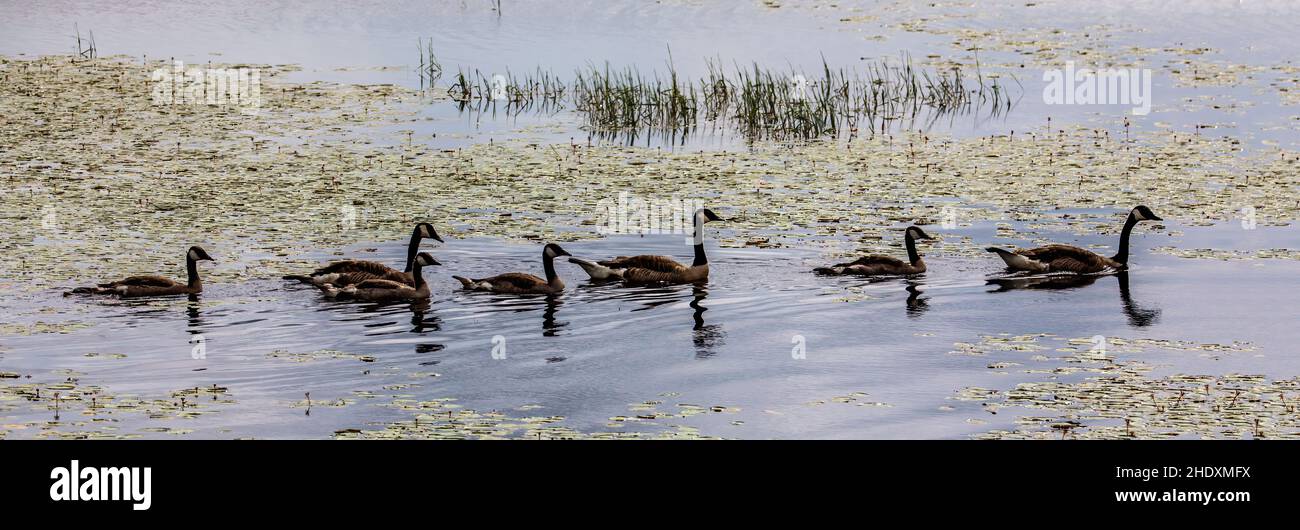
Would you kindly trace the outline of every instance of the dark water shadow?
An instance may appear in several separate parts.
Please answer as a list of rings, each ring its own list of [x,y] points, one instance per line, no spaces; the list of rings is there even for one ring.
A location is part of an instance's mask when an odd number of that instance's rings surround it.
[[[905,290],[908,294],[906,301],[906,313],[909,318],[918,318],[930,309],[928,305],[929,296],[922,297],[923,292],[917,288],[920,283],[908,280]]]
[[[692,331],[692,340],[697,359],[706,359],[715,355],[718,349],[725,344],[725,332],[720,324],[705,324],[704,313],[709,309],[701,304],[708,296],[707,288],[702,285],[695,285],[692,289],[692,301],[688,304],[694,310],[693,314],[694,324]]]
[[[1158,308],[1144,308],[1132,298],[1129,285],[1129,274],[1126,270],[1117,273],[1105,275],[1077,275],[1071,274],[1039,275],[999,278],[991,278],[987,280],[987,285],[997,285],[997,289],[990,291],[995,293],[1029,289],[1036,290],[1069,290],[1085,288],[1094,284],[1101,278],[1113,276],[1118,279],[1121,309],[1131,327],[1146,327],[1158,323],[1162,310]]]

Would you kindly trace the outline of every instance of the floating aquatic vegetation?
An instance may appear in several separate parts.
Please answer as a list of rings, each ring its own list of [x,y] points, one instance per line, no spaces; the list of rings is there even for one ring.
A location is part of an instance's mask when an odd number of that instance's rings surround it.
[[[1151,377],[1152,365],[1139,361],[1117,359],[1116,354],[1129,355],[1153,349],[1194,352],[1207,357],[1255,350],[1251,343],[1218,344],[1144,338],[1106,338],[1102,348],[1094,338],[1065,338],[1040,333],[1031,337],[1058,343],[1055,348],[1041,344],[1036,350],[1055,352],[1055,356],[1036,355],[1026,360],[1035,363],[1056,362],[1065,364],[1044,368],[1027,363],[1022,373],[1052,376],[1050,381],[1020,383],[1010,390],[970,387],[960,389],[952,399],[980,403],[985,411],[996,413],[1005,410],[1046,410],[1053,416],[1017,416],[1017,430],[999,429],[980,434],[976,438],[1158,438],[1188,436],[1213,437],[1300,437],[1300,416],[1296,416],[1296,406],[1300,404],[1300,378],[1272,381],[1258,375],[1174,375]],[[993,363],[988,368],[1002,370],[1018,366],[1022,363]],[[1087,374],[1081,381],[1069,377],[1075,374]],[[995,349],[1003,342],[994,340],[989,349]]]
[[[274,350],[266,355],[270,358],[280,358],[295,362],[302,363],[326,359],[352,359],[367,363],[373,363],[377,359],[373,356],[326,349],[309,352],[290,352],[283,350]]]
[[[111,353],[91,352],[86,353],[82,356],[89,358],[110,359],[123,359],[127,357],[127,354],[117,353]]]
[[[1023,383],[1003,395],[998,403],[1004,407],[1019,407],[1050,411],[1054,416],[1019,418],[1017,430],[996,430],[977,436],[981,438],[1161,438],[1193,436],[1207,438],[1300,438],[1300,417],[1295,412],[1300,400],[1300,378],[1273,381],[1261,375],[1177,375],[1153,378],[1126,369],[1131,365],[1118,362],[1103,375],[1090,377],[1077,383],[1055,382]]]
[[[559,416],[535,416],[515,417],[497,410],[483,412],[465,408],[454,403],[454,399],[444,398],[419,401],[410,399],[395,399],[389,406],[413,413],[412,419],[384,424],[377,430],[350,428],[336,431],[333,436],[338,439],[523,439],[544,440],[567,439],[717,439],[701,434],[697,428],[683,425],[662,426],[653,420],[685,418],[701,414],[739,412],[736,408],[723,406],[704,407],[688,404],[679,404],[677,413],[656,410],[661,401],[646,402],[629,406],[635,415],[613,417],[607,427],[619,428],[628,423],[636,423],[641,427],[633,431],[583,432],[560,425],[566,419]],[[537,405],[517,407],[520,411],[534,410]]]
[[[114,394],[97,385],[82,383],[82,373],[63,370],[56,373],[64,379],[31,381],[31,377],[22,377],[27,381],[19,382],[17,376],[0,378],[0,413],[13,418],[40,416],[45,419],[14,422],[0,426],[0,438],[17,431],[18,436],[42,438],[139,438],[139,433],[121,433],[118,424],[128,417],[146,418],[152,422],[191,419],[217,412],[219,407],[235,403],[227,388],[216,385],[179,389],[160,397],[142,397],[124,394]],[[188,434],[193,430],[154,424],[141,428],[141,432]]]
[[[892,407],[892,405],[883,402],[871,401],[865,399],[870,395],[866,392],[858,391],[854,391],[845,395],[835,396],[827,400],[821,399],[815,400],[805,403],[806,406],[816,406],[825,405],[829,403],[846,404],[850,404],[862,407]]]
[[[1000,335],[982,335],[979,343],[954,342],[954,349],[948,353],[954,355],[985,356],[992,352],[1003,351],[1016,351],[1029,352],[1042,350],[1047,348],[1036,343],[1038,338],[1051,336],[1047,334],[1038,334],[1014,336],[1004,334]]]
[[[26,335],[52,333],[59,334],[65,334],[91,327],[90,323],[78,321],[57,322],[53,323],[40,321],[29,324],[15,324],[13,323],[0,325],[0,335]]]
[[[1151,249],[1152,252],[1193,259],[1234,260],[1279,259],[1300,260],[1300,250],[1279,248],[1273,249],[1263,249],[1250,251],[1240,250],[1230,250],[1206,248],[1181,248],[1166,246],[1161,246]]]

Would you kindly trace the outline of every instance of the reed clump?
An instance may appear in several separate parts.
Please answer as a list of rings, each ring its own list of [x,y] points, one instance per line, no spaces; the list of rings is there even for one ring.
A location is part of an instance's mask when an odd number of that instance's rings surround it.
[[[78,25],[74,24],[76,43],[74,56],[83,60],[90,59],[94,59],[98,57],[98,53],[96,44],[93,33],[93,30],[88,32],[88,37],[84,39],[80,33]]]
[[[441,78],[443,73],[442,65],[434,52],[432,37],[427,42],[420,40],[418,45],[420,60],[418,71],[421,90],[433,89]]]
[[[460,68],[448,90],[449,96],[460,106],[461,110],[488,111],[502,110],[510,116],[531,110],[545,112],[562,109],[566,91],[566,84],[552,73],[539,68],[530,73],[518,75],[508,70],[504,73],[488,75],[478,70],[468,71]]]
[[[453,99],[476,110],[503,105],[510,114],[535,107],[553,111],[569,108],[577,112],[585,128],[597,135],[620,135],[628,139],[650,131],[685,137],[704,125],[733,127],[748,140],[798,140],[871,134],[923,125],[929,127],[941,118],[973,113],[1000,116],[1012,109],[1018,96],[996,76],[984,76],[977,61],[971,72],[959,67],[936,70],[917,68],[906,54],[897,60],[880,60],[860,69],[834,69],[824,60],[818,73],[765,69],[757,64],[724,68],[718,61],[708,61],[706,74],[696,79],[683,78],[669,59],[665,73],[644,73],[634,67],[615,68],[607,63],[578,69],[571,83],[565,84],[556,76],[540,69],[520,77],[510,73],[489,76],[479,71],[461,71],[448,91]]]

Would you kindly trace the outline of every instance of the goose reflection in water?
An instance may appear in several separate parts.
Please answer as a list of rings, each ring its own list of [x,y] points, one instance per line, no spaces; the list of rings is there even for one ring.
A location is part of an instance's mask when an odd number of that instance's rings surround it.
[[[188,298],[186,311],[187,315],[188,327],[187,332],[193,334],[197,334],[201,333],[204,323],[200,307],[200,295],[196,294],[189,294]]]
[[[428,315],[432,304],[427,300],[423,300],[411,303],[409,308],[412,312],[411,322],[412,326],[411,332],[419,334],[440,331],[442,320],[436,315]]]
[[[725,343],[725,333],[719,324],[706,324],[702,314],[709,309],[700,304],[708,297],[707,288],[695,284],[692,289],[693,293],[693,298],[689,305],[694,309],[693,317],[695,322],[692,333],[692,338],[696,353],[696,358],[701,359],[708,358],[716,354],[716,349]]]
[[[206,358],[206,339],[202,334],[205,327],[205,322],[202,314],[199,294],[188,294],[186,307],[187,321],[186,332],[191,335],[189,342],[191,346],[191,358],[195,360],[201,360]],[[202,366],[192,369],[192,371],[204,371],[208,369]]]
[[[908,317],[913,318],[918,318],[929,309],[928,304],[929,297],[921,297],[922,291],[917,288],[918,282],[908,281],[905,290],[910,294],[906,300],[906,312]]]
[[[1024,289],[1066,290],[1086,287],[1092,285],[1100,278],[1114,276],[1118,279],[1122,309],[1131,327],[1145,327],[1158,323],[1162,310],[1157,308],[1143,308],[1131,298],[1129,286],[1129,274],[1126,270],[1110,275],[1076,275],[1072,274],[1031,276],[1008,278],[996,278],[987,280],[988,285],[997,285],[999,288],[990,292],[1003,292]]]
[[[552,294],[546,296],[546,307],[543,313],[543,336],[550,337],[557,336],[561,329],[569,325],[569,321],[561,322],[556,320],[559,307],[564,304],[559,295]]]
[[[1161,314],[1161,309],[1157,308],[1143,308],[1134,302],[1130,294],[1128,272],[1121,272],[1117,275],[1123,308],[1130,325],[1134,327],[1144,327],[1152,325],[1158,322]]]

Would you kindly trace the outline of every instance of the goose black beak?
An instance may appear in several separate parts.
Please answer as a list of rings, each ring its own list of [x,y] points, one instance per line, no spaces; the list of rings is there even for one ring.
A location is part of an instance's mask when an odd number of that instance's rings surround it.
[[[431,237],[433,239],[441,243],[445,243],[445,242],[438,234],[434,233]]]
[[[1154,215],[1150,217],[1149,220],[1156,221],[1163,221],[1163,218],[1156,216],[1155,217]]]

